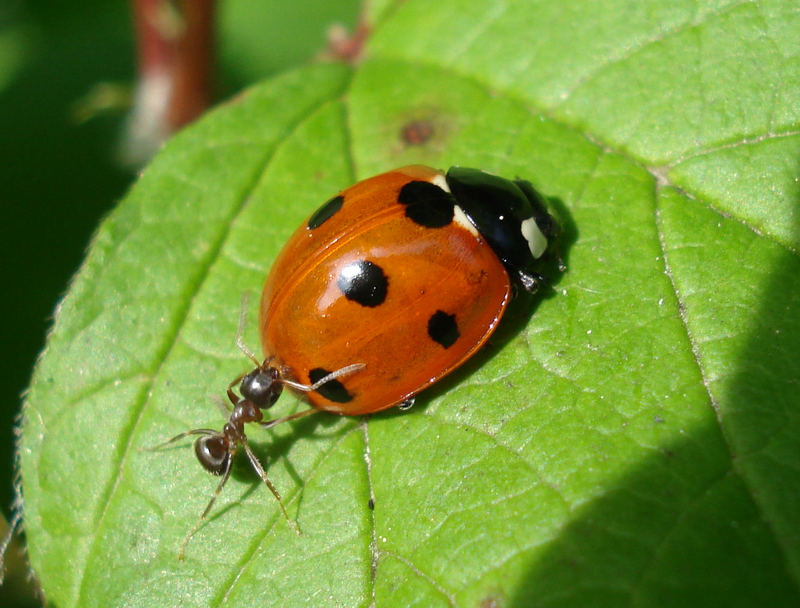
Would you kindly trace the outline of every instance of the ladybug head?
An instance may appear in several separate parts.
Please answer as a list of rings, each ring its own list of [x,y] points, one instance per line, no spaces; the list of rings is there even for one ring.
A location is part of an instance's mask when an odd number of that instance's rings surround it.
[[[244,376],[240,385],[240,393],[243,398],[252,403],[261,409],[266,409],[271,407],[275,403],[282,393],[283,386],[280,380],[280,372],[276,368],[265,365],[261,365],[252,371]]]
[[[526,290],[534,292],[544,279],[537,272],[540,260],[549,252],[553,251],[560,229],[555,219],[549,214],[544,197],[526,180],[508,180],[477,169],[462,167],[451,167],[446,174],[447,183],[456,203],[489,244],[506,267],[512,277],[516,277]]]

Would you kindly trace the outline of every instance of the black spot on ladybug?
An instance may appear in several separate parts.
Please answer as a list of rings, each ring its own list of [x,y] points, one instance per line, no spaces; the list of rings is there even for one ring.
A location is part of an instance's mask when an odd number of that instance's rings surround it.
[[[448,225],[453,221],[455,200],[450,194],[434,184],[426,181],[412,181],[402,187],[398,197],[398,202],[406,206],[406,216],[419,225],[431,228],[440,228]]]
[[[453,345],[460,337],[460,333],[455,319],[455,315],[450,315],[438,309],[429,319],[428,324],[428,335],[436,342],[446,349]]]
[[[331,401],[339,403],[346,403],[352,400],[353,397],[339,380],[334,379],[327,382],[318,388],[316,392]],[[314,368],[309,373],[309,377],[312,384],[317,382],[332,372],[323,368]]]
[[[367,260],[361,260],[349,264],[342,269],[337,280],[337,285],[347,299],[368,307],[375,307],[383,303],[386,298],[388,286],[388,280],[381,267]]]
[[[344,198],[341,194],[332,198],[322,205],[308,220],[308,228],[313,230],[319,227],[323,224],[340,210],[343,204]]]

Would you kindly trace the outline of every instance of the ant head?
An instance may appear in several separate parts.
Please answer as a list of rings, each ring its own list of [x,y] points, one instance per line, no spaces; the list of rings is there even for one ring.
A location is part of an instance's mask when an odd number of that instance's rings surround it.
[[[240,386],[240,394],[245,400],[249,401],[261,409],[266,409],[271,407],[275,403],[282,393],[283,386],[280,380],[280,373],[278,369],[268,366],[268,362],[264,362],[242,378]]]
[[[194,444],[196,457],[205,469],[211,473],[217,475],[222,475],[229,468],[229,464],[233,454],[227,437],[221,433],[215,433],[202,436],[197,439]]]

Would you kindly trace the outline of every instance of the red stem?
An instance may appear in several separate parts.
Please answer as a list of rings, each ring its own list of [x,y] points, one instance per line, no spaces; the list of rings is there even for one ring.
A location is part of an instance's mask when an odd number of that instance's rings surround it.
[[[140,97],[136,101],[143,106],[135,110],[161,114],[147,117],[146,122],[152,125],[159,125],[164,137],[198,117],[208,106],[211,99],[215,0],[132,0],[138,47]]]

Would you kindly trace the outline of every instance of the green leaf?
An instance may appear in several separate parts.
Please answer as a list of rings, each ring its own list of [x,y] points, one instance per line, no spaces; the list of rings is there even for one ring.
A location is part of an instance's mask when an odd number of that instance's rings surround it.
[[[62,306],[27,396],[21,455],[30,559],[51,604],[61,606],[286,605],[375,606],[714,606],[792,605],[800,602],[800,415],[796,393],[800,369],[800,280],[798,202],[800,16],[793,1],[497,3],[414,0],[380,8],[364,61],[353,70],[333,65],[311,66],[265,82],[171,140],[100,230]],[[463,368],[422,396],[414,410],[353,419],[322,414],[267,431],[250,430],[250,440],[303,533],[295,536],[260,480],[242,463],[179,562],[179,545],[198,517],[217,483],[196,464],[188,441],[161,451],[141,451],[188,428],[222,426],[213,398],[248,364],[233,344],[242,292],[258,292],[272,261],[292,230],[327,197],[355,180],[409,162],[479,166],[502,175],[524,177],[567,208],[566,272],[531,317],[514,312],[488,346]],[[276,406],[276,416],[303,407],[289,395]],[[423,125],[431,137],[409,138],[409,125]],[[252,313],[245,340],[258,345]]]

